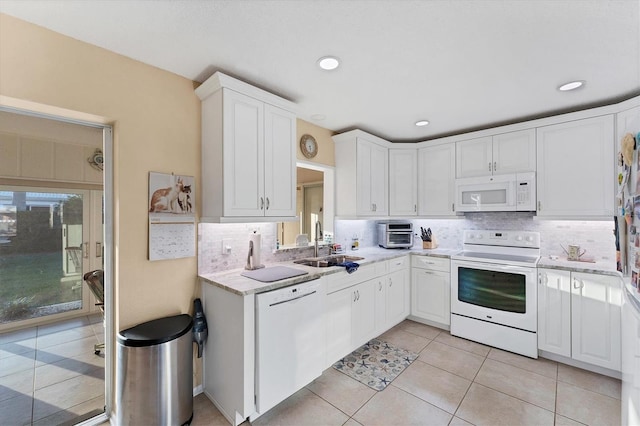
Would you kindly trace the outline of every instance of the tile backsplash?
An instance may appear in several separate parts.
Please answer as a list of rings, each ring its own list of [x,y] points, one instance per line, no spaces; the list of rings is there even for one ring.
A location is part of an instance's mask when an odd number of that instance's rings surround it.
[[[419,235],[420,227],[431,228],[437,239],[440,248],[461,249],[463,231],[469,229],[524,230],[541,232],[541,256],[564,255],[561,245],[576,244],[587,250],[586,256],[591,256],[599,261],[610,262],[615,266],[615,243],[613,218],[609,221],[561,221],[535,220],[532,212],[495,212],[493,213],[469,213],[459,219],[413,219],[414,232]],[[257,230],[261,235],[262,243],[261,258],[263,263],[284,261],[313,255],[313,248],[293,249],[275,251],[277,227],[274,223],[224,224],[201,223],[198,227],[198,274],[206,274],[241,268],[246,264],[248,249],[249,234]],[[360,247],[373,247],[377,245],[376,220],[335,220],[335,242],[341,244],[349,251],[353,237],[358,237]],[[231,248],[231,254],[222,254],[223,239]],[[416,235],[414,247],[420,247],[421,240]]]

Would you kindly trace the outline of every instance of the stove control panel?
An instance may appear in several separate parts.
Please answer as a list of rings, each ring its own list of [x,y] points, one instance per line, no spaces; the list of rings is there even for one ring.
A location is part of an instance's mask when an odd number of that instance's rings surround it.
[[[540,248],[540,234],[537,232],[509,230],[510,231],[488,230],[465,230],[463,236],[463,244],[474,244],[494,246],[517,247],[523,247]]]

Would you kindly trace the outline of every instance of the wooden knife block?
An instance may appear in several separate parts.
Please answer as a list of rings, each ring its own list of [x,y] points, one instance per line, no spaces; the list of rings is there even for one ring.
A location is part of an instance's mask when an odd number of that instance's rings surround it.
[[[437,248],[437,242],[434,240],[430,241],[424,241],[422,242],[423,246],[423,249],[432,249]]]

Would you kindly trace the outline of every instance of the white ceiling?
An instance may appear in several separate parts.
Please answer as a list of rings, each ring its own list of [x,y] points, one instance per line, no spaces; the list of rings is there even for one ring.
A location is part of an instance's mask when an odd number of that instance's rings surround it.
[[[359,128],[392,141],[414,141],[601,104],[640,93],[640,0],[454,0],[450,1],[380,0],[273,0],[213,1],[193,0],[153,1],[141,0],[0,0],[0,11],[200,82],[219,70],[298,103],[301,118],[335,131]],[[343,60],[340,68],[327,73],[316,66],[317,58],[331,54]],[[561,84],[575,79],[586,80],[585,88],[563,94],[555,89]],[[421,129],[414,126],[415,120],[428,119],[432,124]],[[310,118],[317,113],[327,117],[320,121]]]

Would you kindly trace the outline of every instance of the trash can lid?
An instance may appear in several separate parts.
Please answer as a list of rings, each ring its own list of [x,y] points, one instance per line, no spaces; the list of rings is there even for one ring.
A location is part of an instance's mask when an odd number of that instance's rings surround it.
[[[179,315],[156,319],[143,323],[122,331],[118,333],[117,342],[125,346],[140,347],[158,345],[178,338],[190,331],[192,327],[192,319],[190,315],[186,314]]]

